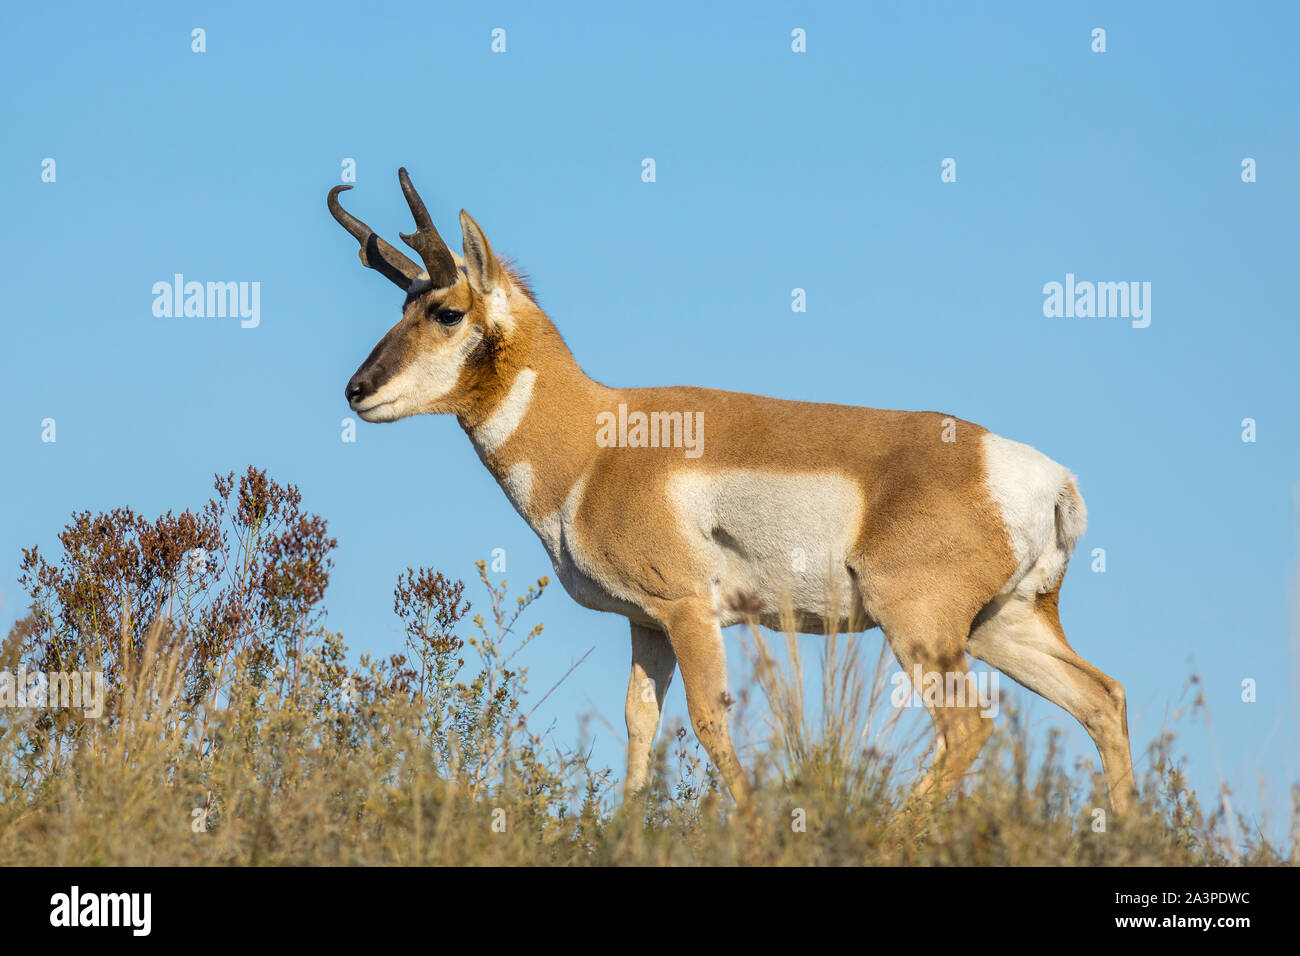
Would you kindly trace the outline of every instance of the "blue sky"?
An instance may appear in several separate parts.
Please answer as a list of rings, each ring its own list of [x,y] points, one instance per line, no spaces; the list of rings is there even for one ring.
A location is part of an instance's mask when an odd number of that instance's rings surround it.
[[[72,511],[128,505],[148,515],[202,503],[214,473],[256,465],[296,485],[341,541],[327,606],[354,650],[388,655],[402,642],[390,609],[394,577],[409,564],[472,578],[474,560],[504,547],[512,587],[551,572],[545,553],[449,418],[360,426],[355,444],[340,441],[344,382],[399,313],[401,293],[357,262],[355,244],[328,216],[324,198],[350,157],[358,170],[348,207],[392,241],[411,226],[395,177],[406,164],[444,235],[457,241],[456,212],[467,207],[499,251],[517,259],[588,374],[611,385],[695,384],[817,401],[947,411],[1038,447],[1077,472],[1091,520],[1063,592],[1063,620],[1076,650],[1126,684],[1138,767],[1193,669],[1203,675],[1218,753],[1203,726],[1182,726],[1192,784],[1207,795],[1218,789],[1217,762],[1241,809],[1285,812],[1287,783],[1299,778],[1300,662],[1288,638],[1297,564],[1293,489],[1300,477],[1297,322],[1287,288],[1296,267],[1300,88],[1292,44],[1300,19],[1290,5],[916,4],[609,5],[320,3],[293,13],[265,4],[25,4],[10,11],[0,47],[6,228],[0,238],[7,346],[0,355],[8,396],[0,426],[8,466],[0,477],[0,625],[20,614],[19,546],[51,546]],[[620,732],[629,647],[624,621],[580,608],[557,588],[536,608],[548,631],[528,659],[538,697],[590,647],[592,654],[538,712],[564,742],[576,741],[579,715],[598,711]],[[180,272],[190,279],[260,282],[261,320],[155,318],[151,286]],[[1073,273],[1079,280],[1151,282],[1151,326],[1110,318],[1045,318],[1042,287]],[[1055,706],[1018,690],[1037,724],[1063,727],[1072,752],[1096,757],[1082,729]],[[622,772],[621,740],[596,721],[595,757]],[[685,714],[680,682],[673,683],[669,717]],[[1106,573],[1089,571],[1091,549],[1106,549]],[[807,53],[791,52],[791,29],[807,30]],[[793,288],[807,290],[807,313],[791,312]],[[57,442],[41,442],[42,419],[56,419]],[[506,53],[491,52],[492,29],[506,30]],[[941,162],[955,159],[957,182],[940,182]],[[191,52],[193,28],[206,30],[206,53]],[[656,160],[657,182],[641,181],[643,158]],[[1095,27],[1106,29],[1106,53],[1090,50]],[[1243,158],[1256,160],[1257,182],[1242,182]],[[1242,419],[1256,420],[1257,441],[1242,442]],[[56,160],[56,182],[41,181],[44,158]],[[1257,701],[1242,702],[1242,680],[1256,681]]]

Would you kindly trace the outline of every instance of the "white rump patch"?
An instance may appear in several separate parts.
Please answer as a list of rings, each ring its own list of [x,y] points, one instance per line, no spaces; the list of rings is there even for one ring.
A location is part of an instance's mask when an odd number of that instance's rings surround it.
[[[984,436],[986,482],[993,500],[999,507],[1013,547],[1017,569],[1002,590],[1004,594],[1014,590],[1027,594],[1048,591],[1059,581],[1073,548],[1074,541],[1083,531],[1081,499],[1076,512],[1069,485],[1074,478],[1066,468],[1030,446],[989,433]],[[1058,534],[1058,501],[1062,502],[1064,525]]]

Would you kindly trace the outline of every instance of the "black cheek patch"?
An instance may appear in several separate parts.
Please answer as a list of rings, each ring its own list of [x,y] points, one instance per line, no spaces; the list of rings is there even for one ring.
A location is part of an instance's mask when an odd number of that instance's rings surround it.
[[[479,365],[487,359],[492,349],[492,344],[486,335],[480,334],[472,348],[467,354],[462,367],[462,371]]]

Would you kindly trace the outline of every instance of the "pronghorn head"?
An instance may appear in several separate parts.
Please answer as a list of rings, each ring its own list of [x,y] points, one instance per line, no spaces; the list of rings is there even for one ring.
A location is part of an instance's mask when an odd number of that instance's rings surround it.
[[[515,329],[516,311],[531,304],[522,281],[497,259],[479,225],[462,209],[463,258],[452,253],[437,232],[404,167],[398,172],[402,189],[417,225],[417,232],[400,237],[420,255],[423,269],[342,208],[337,195],[352,186],[335,186],[328,195],[328,206],[335,219],[361,243],[361,263],[382,273],[406,292],[401,320],[382,338],[347,383],[345,394],[351,408],[367,421],[387,422],[422,413],[464,413],[482,391],[490,391],[496,377],[496,359]]]

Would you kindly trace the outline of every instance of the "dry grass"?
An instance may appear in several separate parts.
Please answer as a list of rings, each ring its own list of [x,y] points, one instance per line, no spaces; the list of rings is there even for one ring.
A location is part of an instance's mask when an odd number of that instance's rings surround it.
[[[519,622],[548,586],[545,579],[515,600],[478,565],[488,612],[469,620],[460,584],[428,571],[409,571],[398,584],[394,609],[406,627],[409,654],[349,667],[341,638],[316,625],[332,541],[296,510],[296,493],[263,480],[234,487],[200,536],[219,556],[209,582],[188,580],[183,558],[195,535],[165,547],[179,526],[123,521],[97,535],[71,525],[57,565],[30,554],[27,567],[34,612],[13,630],[0,653],[2,669],[97,666],[113,675],[104,717],[84,720],[76,711],[0,710],[0,864],[198,865],[621,864],[863,865],[1274,864],[1297,862],[1300,798],[1288,846],[1273,846],[1218,804],[1207,814],[1186,786],[1167,733],[1150,748],[1140,816],[1096,830],[1094,809],[1107,806],[1091,762],[1064,769],[1056,737],[1036,742],[1004,701],[1001,729],[962,788],[936,814],[916,815],[906,805],[912,772],[899,767],[900,755],[914,754],[925,726],[888,704],[886,659],[864,662],[859,640],[831,634],[817,668],[822,701],[809,704],[799,639],[752,630],[747,637],[755,699],[743,701],[736,720],[760,732],[750,755],[755,800],[743,814],[732,809],[692,738],[681,728],[664,732],[652,787],[632,807],[617,807],[615,774],[591,767],[582,745],[566,752],[527,726],[525,657],[541,626],[524,631]],[[102,621],[115,621],[115,640],[105,640]],[[288,511],[264,507],[279,494]]]

